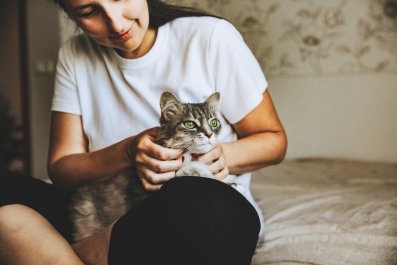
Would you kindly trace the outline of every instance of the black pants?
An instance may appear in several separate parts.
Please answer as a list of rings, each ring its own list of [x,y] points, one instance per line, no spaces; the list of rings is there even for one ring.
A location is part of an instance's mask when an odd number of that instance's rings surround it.
[[[255,210],[249,202],[238,192],[221,182],[210,179],[195,177],[183,177],[173,179],[164,185],[156,195],[135,205],[131,210],[116,223],[112,231],[109,254],[109,265],[157,265],[161,264],[184,265],[249,265],[254,252],[260,227],[259,219]],[[17,203],[25,205],[34,209],[48,219],[53,225],[66,239],[71,240],[71,224],[68,218],[67,209],[67,197],[56,191],[53,186],[35,179],[7,172],[0,172],[0,206]]]
[[[21,204],[32,208],[43,216],[71,243],[72,238],[71,234],[72,232],[72,225],[70,221],[67,209],[68,200],[68,196],[57,191],[54,186],[34,178],[2,170],[0,170],[0,206],[12,204]]]

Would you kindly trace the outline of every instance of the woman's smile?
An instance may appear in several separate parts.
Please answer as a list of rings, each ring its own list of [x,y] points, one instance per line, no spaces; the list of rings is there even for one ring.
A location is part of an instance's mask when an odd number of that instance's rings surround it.
[[[109,39],[113,39],[117,41],[124,42],[128,40],[133,36],[134,30],[134,25],[132,25],[128,30],[117,35],[110,35]]]
[[[125,41],[129,39],[132,35],[133,30],[131,27],[128,31],[123,34],[122,34],[118,36],[114,37],[115,39],[121,41]]]
[[[116,49],[120,56],[127,58],[137,58],[142,56],[148,52],[154,43],[156,34],[152,30],[148,28],[149,24],[149,15],[148,6],[146,0],[127,0],[121,1],[99,0],[67,0],[66,5],[69,14],[86,34],[91,37],[94,41],[103,46]]]

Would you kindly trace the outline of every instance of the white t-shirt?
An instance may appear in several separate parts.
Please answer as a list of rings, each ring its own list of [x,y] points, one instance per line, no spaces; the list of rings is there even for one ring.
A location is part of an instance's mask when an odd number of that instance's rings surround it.
[[[145,130],[159,125],[160,110],[159,103],[162,92],[166,90],[172,92],[183,102],[195,103],[204,101],[213,92],[218,91],[221,95],[220,109],[221,113],[222,130],[218,138],[220,142],[228,142],[236,140],[237,136],[231,125],[241,120],[261,102],[263,93],[268,85],[260,66],[238,31],[227,21],[211,17],[187,17],[173,20],[159,28],[154,45],[148,53],[138,59],[126,59],[119,56],[113,49],[101,46],[84,34],[73,37],[62,47],[59,53],[52,110],[81,115],[84,133],[88,140],[90,152],[101,149]],[[237,181],[247,189],[246,197],[257,210],[263,224],[262,213],[249,192],[251,174],[247,173],[239,176]]]

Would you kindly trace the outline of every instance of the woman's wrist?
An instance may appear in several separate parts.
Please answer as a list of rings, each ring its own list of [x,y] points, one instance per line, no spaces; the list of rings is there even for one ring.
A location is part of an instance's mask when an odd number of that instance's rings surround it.
[[[135,146],[134,136],[130,137],[129,137],[122,141],[122,148],[123,160],[125,163],[127,168],[135,165],[135,163],[134,159],[135,155],[134,156],[135,151],[134,144]]]

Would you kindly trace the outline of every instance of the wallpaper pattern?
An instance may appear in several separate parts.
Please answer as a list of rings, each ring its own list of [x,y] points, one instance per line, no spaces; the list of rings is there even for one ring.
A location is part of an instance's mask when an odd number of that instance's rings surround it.
[[[332,1],[320,0],[220,0],[171,0],[167,2],[194,7],[211,12],[227,19],[237,27],[256,56],[268,76],[343,74],[378,72],[392,72],[397,73],[397,0],[336,0]]]

